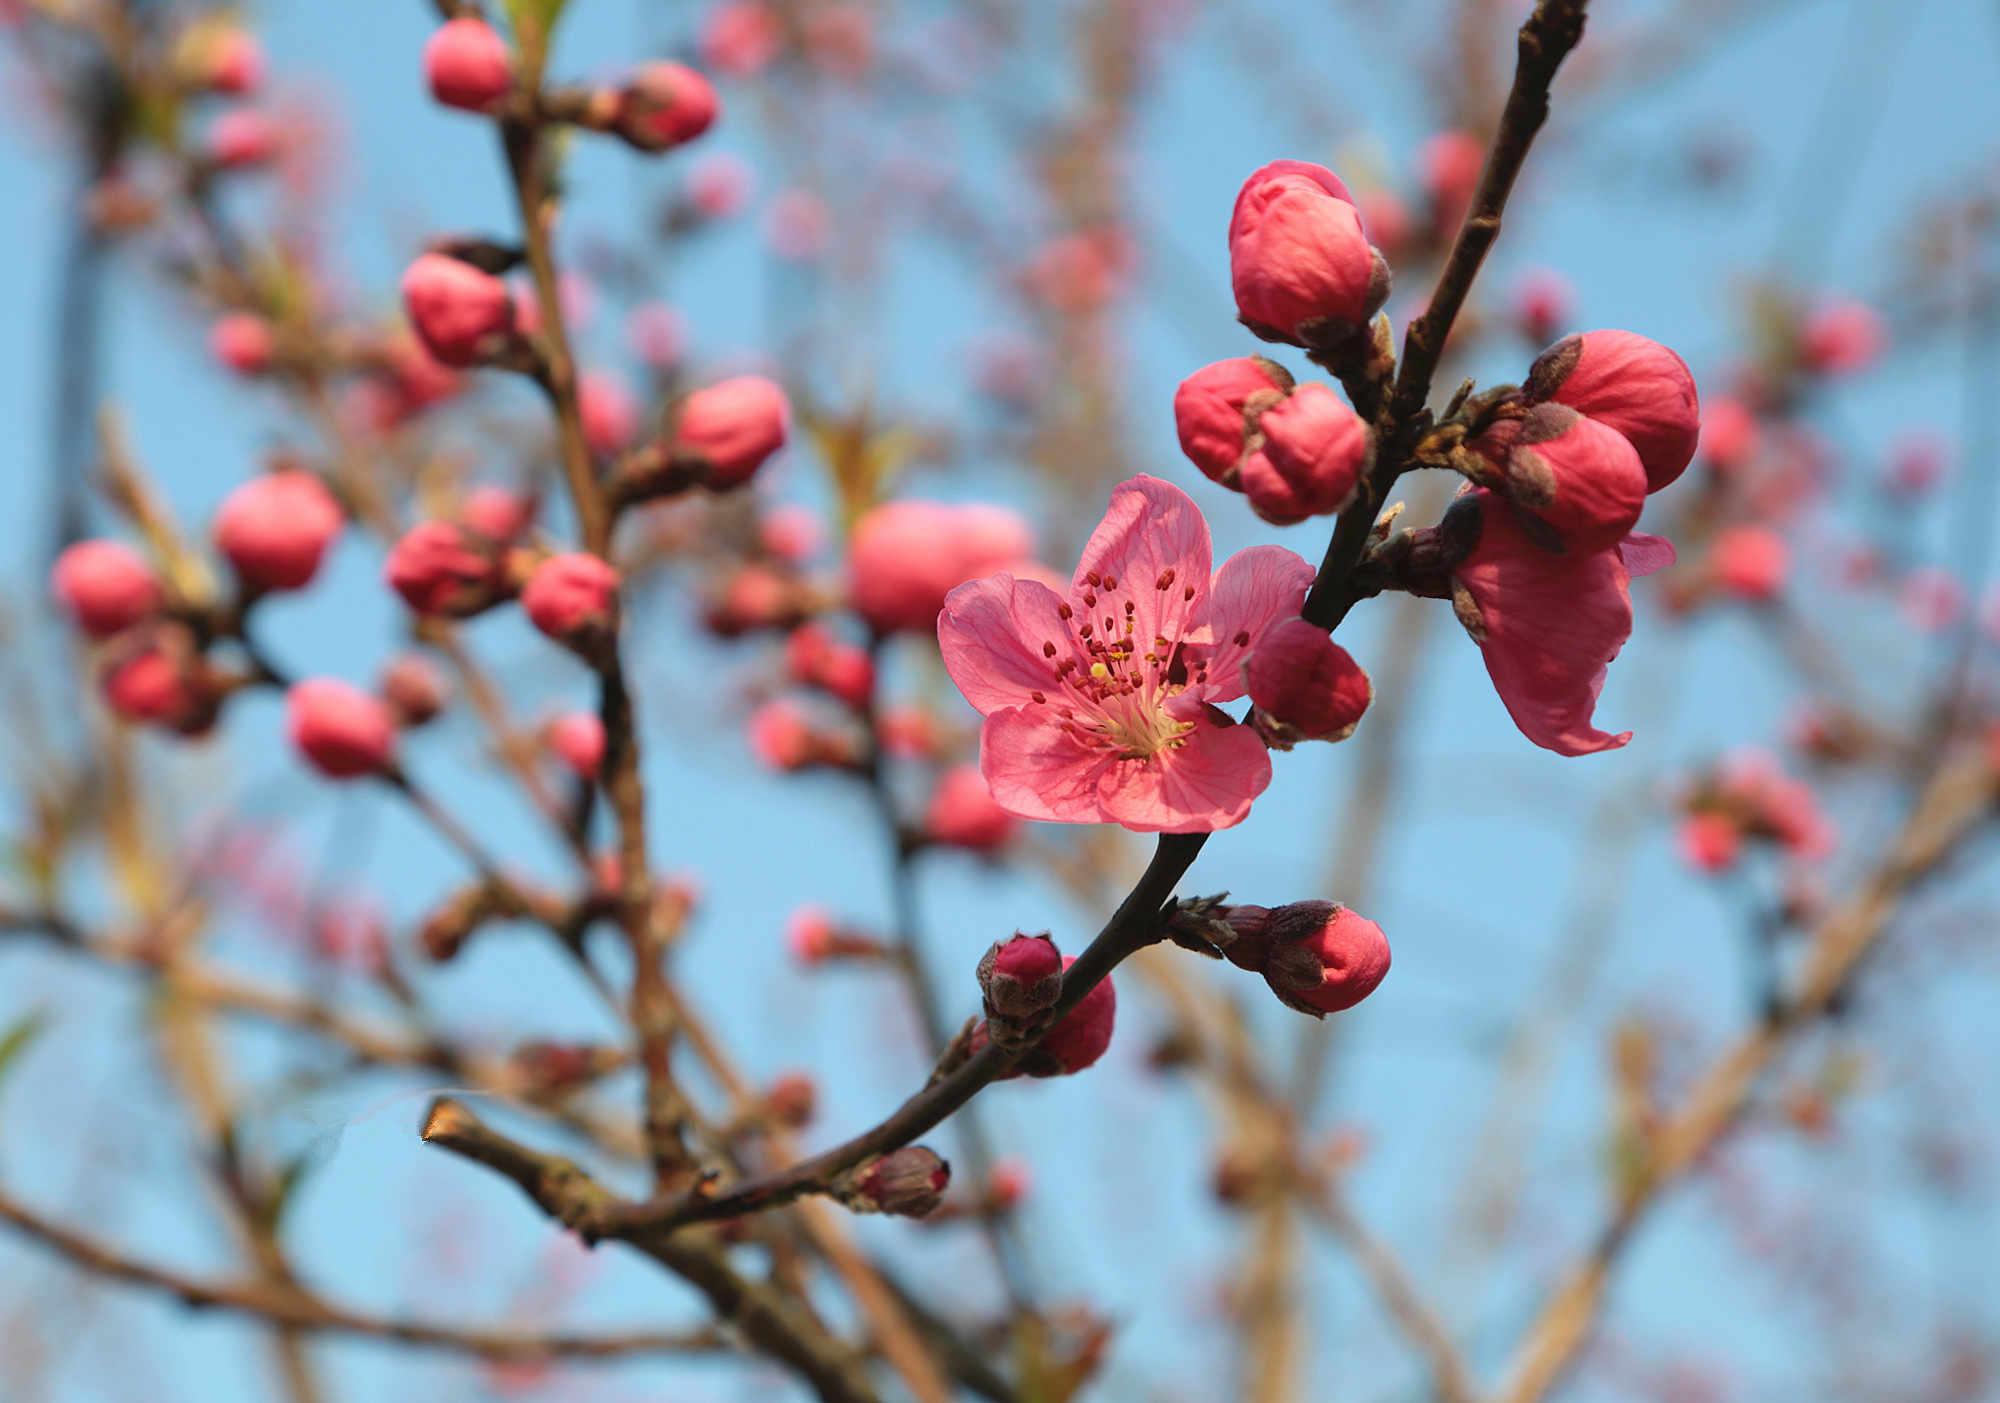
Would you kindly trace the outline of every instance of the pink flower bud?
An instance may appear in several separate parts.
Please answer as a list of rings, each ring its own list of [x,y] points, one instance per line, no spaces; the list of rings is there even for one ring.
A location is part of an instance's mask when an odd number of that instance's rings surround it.
[[[673,455],[697,460],[706,466],[708,486],[719,491],[741,486],[788,440],[791,408],[781,387],[763,376],[738,376],[686,396],[673,427]]]
[[[1681,856],[1689,865],[1704,873],[1712,874],[1727,870],[1737,862],[1742,848],[1743,834],[1739,826],[1726,815],[1711,811],[1699,811],[1686,816],[1678,827],[1677,842]]]
[[[240,374],[253,376],[262,374],[270,368],[275,353],[275,336],[269,323],[257,314],[246,312],[230,312],[217,319],[211,328],[209,341],[211,352],[217,361]]]
[[[652,153],[666,150],[696,138],[710,126],[719,112],[719,100],[710,82],[697,71],[677,62],[662,61],[643,64],[620,92],[613,129],[634,147]]]
[[[1755,458],[1760,448],[1761,430],[1756,414],[1741,401],[1733,398],[1719,398],[1711,402],[1703,418],[1699,438],[1700,452],[1713,473],[1723,477],[1730,476]]]
[[[1017,1206],[1028,1194],[1032,1181],[1031,1172],[1025,1162],[1012,1158],[1004,1158],[993,1164],[989,1179],[989,1211],[1006,1212]]]
[[[781,771],[795,771],[814,763],[818,746],[809,722],[796,705],[782,699],[765,703],[753,712],[748,722],[747,735],[752,753],[767,767]]]
[[[764,513],[758,521],[758,545],[765,553],[788,564],[801,564],[816,555],[824,543],[825,533],[819,517],[808,508],[794,504],[778,504]]]
[[[764,1094],[765,1110],[773,1122],[784,1128],[795,1130],[803,1128],[813,1117],[817,1096],[815,1080],[809,1075],[797,1071],[779,1075]]]
[[[571,712],[556,717],[548,725],[546,734],[550,748],[580,779],[593,780],[600,776],[607,746],[605,730],[599,715],[588,712]]]
[[[115,714],[129,722],[152,723],[190,736],[207,731],[216,721],[222,694],[220,687],[184,627],[176,626],[156,630],[152,637],[138,640],[136,647],[112,658],[100,680],[104,698]]]
[[[1263,437],[1262,447],[1242,460],[1241,487],[1258,516],[1274,524],[1287,525],[1341,510],[1353,496],[1368,449],[1368,430],[1357,415],[1326,385],[1308,382],[1280,404],[1263,412],[1257,426]]]
[[[1114,1030],[1116,1006],[1115,990],[1109,975],[1097,984],[1040,1042],[1017,1067],[1036,1077],[1073,1074],[1096,1063],[1110,1046]],[[1075,957],[1064,957],[1062,962],[1065,972],[1075,961]]]
[[[1573,316],[1575,292],[1569,281],[1553,270],[1539,267],[1525,272],[1514,287],[1512,313],[1516,328],[1531,345],[1546,345]]]
[[[874,693],[875,673],[873,661],[864,649],[840,643],[823,626],[807,623],[792,631],[787,640],[786,651],[787,668],[796,681],[828,692],[855,710],[863,710]]]
[[[327,549],[347,523],[345,513],[330,491],[311,472],[284,469],[252,480],[235,489],[218,508],[213,527],[216,543],[246,588],[257,591],[298,589],[314,578]]]
[[[1268,164],[1250,177],[1237,197],[1229,232],[1232,284],[1242,323],[1261,338],[1316,348],[1336,345],[1364,326],[1389,295],[1389,267],[1368,244],[1357,209],[1343,184],[1329,170],[1306,162],[1283,160]]]
[[[1943,438],[1933,433],[1917,432],[1902,436],[1893,447],[1884,477],[1885,485],[1891,492],[1904,497],[1919,497],[1934,489],[1945,477],[1950,465],[1951,448]]]
[[[1880,358],[1888,345],[1888,332],[1881,315],[1866,303],[1852,298],[1836,300],[1818,309],[1807,321],[1800,336],[1800,356],[1807,369],[1820,375],[1848,375],[1866,370]]]
[[[226,28],[208,37],[201,56],[204,84],[210,91],[227,96],[244,96],[261,86],[265,70],[264,54],[257,38],[242,29]]]
[[[1259,355],[1221,361],[1201,369],[1181,382],[1174,399],[1174,412],[1180,443],[1186,455],[1210,480],[1237,489],[1239,468],[1257,432],[1257,423],[1264,412],[1282,403],[1294,388],[1294,379],[1282,366]]]
[[[499,545],[515,542],[526,533],[533,519],[534,506],[531,500],[521,494],[502,487],[488,485],[476,488],[465,497],[458,510],[458,522],[489,542]]]
[[[513,84],[512,57],[506,42],[483,20],[468,14],[447,21],[432,35],[423,48],[422,61],[425,80],[434,98],[443,105],[473,111],[486,111],[501,102],[510,92]]]
[[[939,753],[941,742],[938,724],[927,710],[916,706],[886,708],[878,717],[876,732],[878,744],[885,753],[905,758],[926,759],[935,757]],[[1996,617],[2000,619],[2000,608],[1996,608]]]
[[[286,701],[288,735],[293,745],[324,775],[334,778],[348,778],[380,771],[389,762],[394,746],[395,728],[389,708],[375,697],[339,679],[315,678],[295,683],[288,691]]]
[[[277,155],[280,143],[278,129],[268,116],[252,108],[236,108],[219,115],[208,129],[208,148],[210,159],[219,167],[229,170],[239,170],[268,163]]]
[[[1676,481],[1693,457],[1701,432],[1701,418],[1694,381],[1684,362],[1674,351],[1637,334],[1618,330],[1600,330],[1569,336],[1542,353],[1531,369],[1522,395],[1531,404],[1553,401],[1573,409],[1623,436],[1635,449],[1644,468],[1648,492],[1656,492]]]
[[[504,281],[463,261],[444,254],[426,252],[413,262],[402,279],[402,293],[413,327],[433,357],[446,366],[464,367],[478,364],[501,351],[514,335],[514,307]]]
[[[988,1017],[1027,1020],[1054,1006],[1060,997],[1064,960],[1047,932],[1035,935],[1021,934],[993,944],[978,963],[977,974]]]
[[[1340,741],[1350,736],[1374,697],[1370,678],[1326,630],[1297,617],[1276,624],[1262,636],[1244,664],[1245,686],[1255,706],[1252,722],[1268,745],[1287,751],[1300,740]]]
[[[679,363],[685,351],[686,339],[685,321],[677,310],[665,302],[649,301],[634,307],[627,316],[625,326],[626,339],[634,354],[655,371],[667,369]]]
[[[771,569],[757,565],[749,565],[733,573],[704,617],[708,627],[719,636],[733,638],[755,629],[785,627],[804,617],[805,609],[799,590],[794,583]]]
[[[1782,587],[1788,574],[1789,550],[1784,538],[1769,527],[1753,524],[1725,527],[1716,533],[1710,549],[1710,567],[1717,584],[1726,592],[1748,601],[1763,601],[1774,597]]]
[[[66,548],[58,557],[51,572],[51,590],[85,634],[94,639],[106,639],[150,617],[161,605],[162,590],[153,570],[133,549],[113,539],[82,540]]]
[[[1441,237],[1451,235],[1462,220],[1474,197],[1487,154],[1485,145],[1472,133],[1459,129],[1448,129],[1430,136],[1419,147],[1416,160],[1419,180],[1429,200],[1435,225]]]
[[[448,698],[447,684],[435,665],[419,654],[407,653],[397,657],[382,674],[378,689],[398,725],[407,728],[423,726],[441,712]]]
[[[1614,547],[1636,527],[1644,506],[1649,484],[1643,464],[1630,442],[1615,430],[1560,403],[1545,403],[1532,408],[1524,420],[1500,420],[1472,445],[1500,468],[1505,495],[1551,530],[1554,540],[1541,543],[1581,555]]]
[[[842,1202],[857,1212],[876,1212],[919,1218],[929,1216],[941,1206],[950,1180],[950,1167],[939,1155],[924,1146],[905,1146],[871,1162],[852,1176],[848,1186],[838,1191]]]
[[[620,378],[607,372],[591,371],[580,376],[577,388],[579,411],[584,439],[591,454],[599,458],[610,458],[629,446],[638,429],[640,409],[630,390]]]
[[[689,169],[686,184],[688,197],[695,209],[705,218],[718,221],[738,214],[748,205],[755,182],[750,167],[740,158],[728,152],[716,152],[703,157]]]
[[[945,770],[939,778],[925,813],[925,833],[935,842],[979,852],[993,852],[1008,843],[1017,823],[993,801],[988,784],[975,765],[956,765]]]
[[[725,0],[711,10],[702,24],[697,46],[703,61],[717,72],[738,79],[752,76],[770,63],[776,55],[783,40],[783,25],[776,11],[757,0]]]
[[[1262,974],[1282,1003],[1317,1017],[1354,1006],[1375,991],[1390,970],[1390,947],[1379,925],[1334,902],[1307,900],[1273,909],[1251,906],[1233,907],[1227,919],[1237,938],[1222,947],[1225,956],[1240,967]]]
[[[587,553],[575,552],[553,555],[538,565],[521,593],[522,606],[537,629],[554,640],[580,648],[607,637],[613,629],[620,579],[617,570],[598,557]]]
[[[786,945],[794,957],[804,964],[822,963],[834,953],[837,929],[831,915],[823,907],[808,905],[796,909],[787,920],[785,930]]]
[[[849,584],[854,607],[879,635],[904,630],[933,635],[946,593],[963,582],[1005,570],[1027,567],[1031,540],[1025,521],[1007,509],[973,504],[955,507],[935,502],[907,500],[883,503],[861,516],[849,541]]]
[[[1914,568],[1906,574],[1897,591],[1897,602],[1900,610],[1912,628],[1924,633],[1937,633],[1947,628],[1957,620],[1965,605],[1965,588],[1958,578],[1947,569],[1932,566]]]
[[[385,579],[418,613],[466,617],[490,607],[509,592],[497,557],[492,551],[480,549],[457,524],[432,520],[417,525],[400,538],[387,556]]]

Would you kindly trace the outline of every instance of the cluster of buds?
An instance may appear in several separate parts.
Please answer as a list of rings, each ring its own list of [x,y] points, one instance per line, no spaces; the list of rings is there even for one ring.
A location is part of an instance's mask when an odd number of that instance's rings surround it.
[[[987,1017],[973,1026],[963,1045],[966,1056],[976,1055],[990,1043],[1025,1050],[1003,1079],[1024,1076],[1046,1078],[1074,1074],[1096,1063],[1109,1048],[1115,1027],[1116,1001],[1114,985],[1108,976],[1092,987],[1070,1011],[1059,1019],[1052,1018],[1062,991],[1063,977],[1076,958],[1060,956],[1048,934],[1018,935],[991,947],[978,968]]]
[[[1327,386],[1313,382],[1300,387],[1281,365],[1256,355],[1214,363],[1182,381],[1174,399],[1176,426],[1184,452],[1212,481],[1244,493],[1255,512],[1275,525],[1288,525],[1343,509],[1352,500],[1369,452],[1369,432],[1359,417]]]
[[[484,488],[469,495],[455,518],[421,522],[402,535],[388,553],[384,573],[388,584],[419,614],[458,618],[472,617],[514,596],[534,571],[534,555],[519,544],[533,513],[524,501],[504,489]]]
[[[1353,1007],[1374,992],[1390,970],[1390,948],[1380,926],[1337,903],[1321,900],[1297,902],[1273,909],[1255,905],[1227,906],[1220,897],[1181,902],[1168,923],[1168,936],[1185,948],[1216,957],[1263,976],[1273,993],[1287,1006],[1318,1018]]]
[[[1691,784],[1682,800],[1683,814],[1678,835],[1681,854],[1694,868],[1711,874],[1729,870],[1740,860],[1746,839],[1773,843],[1794,859],[1811,862],[1828,856],[1837,844],[1837,834],[1821,809],[1813,787],[1785,774],[1775,755],[1754,748],[1726,758]]]

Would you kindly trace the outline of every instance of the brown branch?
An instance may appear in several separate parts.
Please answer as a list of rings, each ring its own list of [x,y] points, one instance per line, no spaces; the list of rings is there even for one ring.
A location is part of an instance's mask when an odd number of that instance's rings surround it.
[[[180,1298],[187,1306],[231,1309],[300,1331],[350,1334],[501,1359],[612,1356],[639,1353],[730,1349],[728,1340],[714,1329],[683,1333],[636,1333],[624,1335],[532,1335],[487,1328],[448,1326],[363,1314],[335,1306],[304,1290],[257,1281],[235,1282],[210,1281],[138,1262],[33,1212],[11,1196],[0,1192],[0,1217],[76,1264],[99,1275],[160,1290]]]
[[[1930,776],[1888,853],[1847,901],[1831,912],[1813,932],[1794,992],[1708,1066],[1678,1109],[1650,1140],[1647,1154],[1621,1192],[1612,1213],[1590,1247],[1563,1279],[1520,1345],[1498,1403],[1536,1403],[1559,1382],[1593,1332],[1614,1265],[1644,1217],[1738,1122],[1758,1082],[1794,1036],[1824,1015],[1879,938],[1898,902],[1922,879],[1932,873],[1993,810],[1997,777],[1982,755],[1975,754],[1941,764]]]

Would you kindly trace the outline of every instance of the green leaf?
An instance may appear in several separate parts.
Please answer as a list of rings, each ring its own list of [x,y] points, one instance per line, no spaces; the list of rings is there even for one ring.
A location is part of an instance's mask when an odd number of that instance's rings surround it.
[[[0,1035],[0,1084],[3,1084],[12,1063],[44,1029],[50,1021],[44,1009],[36,1008],[17,1020]]]

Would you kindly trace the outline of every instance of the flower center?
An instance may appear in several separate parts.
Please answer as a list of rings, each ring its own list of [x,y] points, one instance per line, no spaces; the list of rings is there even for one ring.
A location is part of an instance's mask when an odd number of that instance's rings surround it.
[[[1060,615],[1073,626],[1072,649],[1081,646],[1082,659],[1046,640],[1043,653],[1050,660],[1059,696],[1054,700],[1065,731],[1089,745],[1115,750],[1121,758],[1142,760],[1183,746],[1195,723],[1171,717],[1165,703],[1190,687],[1207,684],[1207,664],[1178,640],[1156,635],[1148,645],[1137,634],[1135,602],[1129,598],[1119,601],[1120,584],[1115,575],[1090,573],[1082,600],[1086,614],[1079,623],[1069,603],[1060,606]],[[1175,588],[1175,571],[1168,569],[1152,585],[1161,593]],[[1183,585],[1184,603],[1192,603],[1196,590]],[[1047,704],[1051,699],[1036,691],[1032,700]]]

